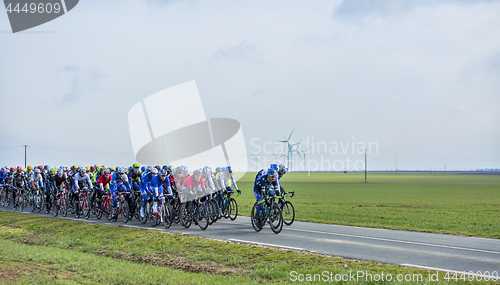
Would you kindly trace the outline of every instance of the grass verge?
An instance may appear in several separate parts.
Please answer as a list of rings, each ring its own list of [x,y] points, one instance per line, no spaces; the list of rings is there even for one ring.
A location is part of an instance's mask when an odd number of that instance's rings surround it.
[[[116,227],[32,216],[16,213],[2,212],[0,216],[0,283],[69,283],[156,284],[248,284],[259,282],[289,282],[293,276],[289,273],[317,274],[323,276],[324,272],[331,273],[330,277],[337,275],[349,276],[360,271],[372,274],[391,274],[396,281],[397,276],[422,276],[421,280],[428,283],[428,277],[431,272],[372,262],[359,261],[325,256],[236,244],[176,234],[162,233],[154,231]],[[363,279],[354,281],[350,279],[344,283],[384,284],[395,283]],[[438,273],[440,281],[431,283],[445,283],[444,273]],[[419,285],[420,281],[411,282],[407,280],[398,283]],[[457,284],[465,284],[469,281],[458,280]]]

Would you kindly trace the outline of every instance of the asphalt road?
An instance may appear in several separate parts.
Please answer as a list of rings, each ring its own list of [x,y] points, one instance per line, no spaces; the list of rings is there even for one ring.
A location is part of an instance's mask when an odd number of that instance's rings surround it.
[[[115,222],[110,222],[104,217],[99,221],[92,217],[88,220],[81,218],[77,219],[72,215],[68,214],[66,218],[58,216],[59,219],[65,219],[116,226],[125,226],[135,228],[146,228],[164,232],[179,233],[221,240],[279,248],[310,252],[353,259],[375,261],[403,266],[442,271],[472,272],[481,276],[486,271],[500,273],[500,240],[439,234],[344,226],[299,222],[295,222],[289,227],[285,226],[280,234],[274,234],[267,224],[260,233],[253,230],[249,217],[239,217],[234,221],[223,219],[218,221],[203,231],[194,224],[188,229],[174,223],[169,229],[165,229],[161,224],[153,228],[149,223],[143,224],[134,219],[125,224],[119,220]],[[52,214],[38,213],[32,213],[25,210],[24,213],[54,218]],[[0,210],[10,211],[2,207]]]

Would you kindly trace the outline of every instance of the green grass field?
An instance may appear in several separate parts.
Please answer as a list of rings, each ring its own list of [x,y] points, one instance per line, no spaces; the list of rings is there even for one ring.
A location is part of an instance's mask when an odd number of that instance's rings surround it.
[[[387,282],[364,280],[341,282],[347,284],[426,284],[447,284],[444,273],[438,273],[440,282],[427,282],[429,273],[437,273],[372,262],[349,260],[340,258],[236,244],[184,235],[164,233],[154,231],[111,226],[33,216],[17,213],[0,212],[0,284],[195,284],[257,284],[273,282],[290,283],[292,271],[305,274],[318,274],[318,279],[325,271],[336,276],[347,276],[362,271],[373,275],[382,273],[399,278],[422,278],[414,282]],[[460,279],[453,284],[467,284],[471,283]]]
[[[422,274],[425,279],[429,272],[373,262],[364,262],[297,252],[264,248],[211,240],[182,235],[38,217],[14,213],[0,212],[0,284],[68,284],[77,283],[94,284],[98,283],[113,284],[247,284],[274,282],[290,283],[290,271],[318,274],[327,271],[336,274],[346,274],[350,271],[366,271],[373,274]],[[364,174],[316,173],[309,176],[305,173],[289,173],[280,181],[287,191],[296,191],[296,197],[290,199],[296,207],[297,220],[336,224],[397,229],[499,238],[500,213],[498,203],[500,196],[500,176],[443,174],[369,174],[369,184],[364,184]],[[249,173],[237,183],[244,193],[237,198],[240,208],[240,214],[248,215],[254,202],[252,186],[255,173]],[[396,282],[372,281],[363,284],[391,284]],[[443,273],[439,273],[439,284],[447,284]],[[465,284],[470,282],[453,279],[454,284]],[[421,282],[399,282],[406,284],[424,284]],[[362,282],[343,282],[355,284]]]
[[[402,173],[394,174],[368,173],[368,184],[364,183],[363,173],[303,173],[288,173],[279,181],[286,191],[295,191],[296,197],[290,198],[296,209],[296,218],[300,221],[417,231],[495,238],[500,238],[500,175],[437,174]],[[253,193],[253,180],[256,173],[248,173],[237,183],[244,193],[237,198],[241,215],[248,215],[255,200]]]

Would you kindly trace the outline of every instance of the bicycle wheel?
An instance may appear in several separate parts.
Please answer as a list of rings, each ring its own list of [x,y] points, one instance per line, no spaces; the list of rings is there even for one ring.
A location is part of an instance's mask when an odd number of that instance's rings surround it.
[[[236,200],[233,198],[232,197],[229,201],[228,214],[229,218],[234,221],[236,218],[238,214],[238,206]]]
[[[202,204],[200,203],[197,208],[196,210],[195,217],[197,223],[200,228],[200,229],[204,230],[208,227],[209,219],[208,211],[207,206],[206,204]]]
[[[169,229],[171,225],[173,220],[172,212],[169,204],[165,204],[162,208],[163,212],[162,214],[163,218],[163,222],[162,222],[165,228]]]
[[[59,199],[54,199],[54,197],[52,197],[51,200],[51,209],[54,216],[55,217],[57,217],[59,212],[58,207],[60,202]]]
[[[44,196],[41,192],[41,190],[38,190],[36,197],[37,211],[40,212],[41,212],[42,208],[42,204],[44,200]]]
[[[282,208],[283,222],[286,224],[284,225],[290,226],[294,221],[295,216],[295,212],[294,207],[292,203],[288,201],[287,201],[280,207]]]
[[[85,197],[83,201],[83,212],[85,216],[85,219],[89,220],[91,212],[91,204],[89,196],[84,195],[86,196]]]
[[[139,213],[139,221],[143,224],[145,224],[147,222],[149,213],[149,204],[146,204],[146,205],[143,210],[144,214],[144,217],[141,217]]]
[[[65,195],[61,195],[60,199],[59,200],[58,210],[60,211],[62,216],[65,217],[67,216],[68,210],[68,205],[67,207],[68,202],[67,197],[66,199]]]
[[[31,196],[31,200],[32,212],[34,212],[35,211],[37,206],[36,203],[36,197],[37,197],[36,193],[33,193]]]
[[[186,228],[188,228],[190,227],[192,222],[191,215],[191,211],[190,202],[186,202],[181,204],[179,210],[179,214],[180,224]]]
[[[279,234],[281,231],[283,227],[283,218],[281,210],[277,203],[272,203],[269,215],[269,220],[270,226],[272,230],[275,234]]]
[[[112,202],[107,196],[105,199],[105,214],[106,218],[110,221],[112,220]]]
[[[121,201],[120,210],[122,218],[123,223],[127,223],[130,219],[129,210],[129,206],[127,201],[126,200],[122,200],[124,201]]]
[[[102,200],[98,201],[94,201],[93,208],[94,206],[95,210],[96,219],[99,220],[102,218],[103,213]]]
[[[224,218],[228,219],[229,217],[229,200],[224,199],[223,201],[222,210],[222,214]]]
[[[257,214],[258,203],[255,203],[253,207],[252,206],[251,215],[251,222],[254,229],[254,230],[258,232],[262,230],[262,226],[260,222],[258,221]]]
[[[158,208],[156,212],[154,212],[154,205],[150,207],[150,213],[149,211],[150,218],[150,222],[151,226],[156,227],[157,224],[158,226],[159,221]]]

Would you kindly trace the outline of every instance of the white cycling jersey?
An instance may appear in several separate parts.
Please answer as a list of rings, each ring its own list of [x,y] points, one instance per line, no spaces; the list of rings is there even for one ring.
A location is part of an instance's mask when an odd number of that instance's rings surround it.
[[[82,177],[80,173],[76,173],[74,177],[75,185],[76,189],[79,189],[79,182],[82,182],[87,181],[89,187],[92,187],[92,183],[88,175],[86,174],[85,173]]]

